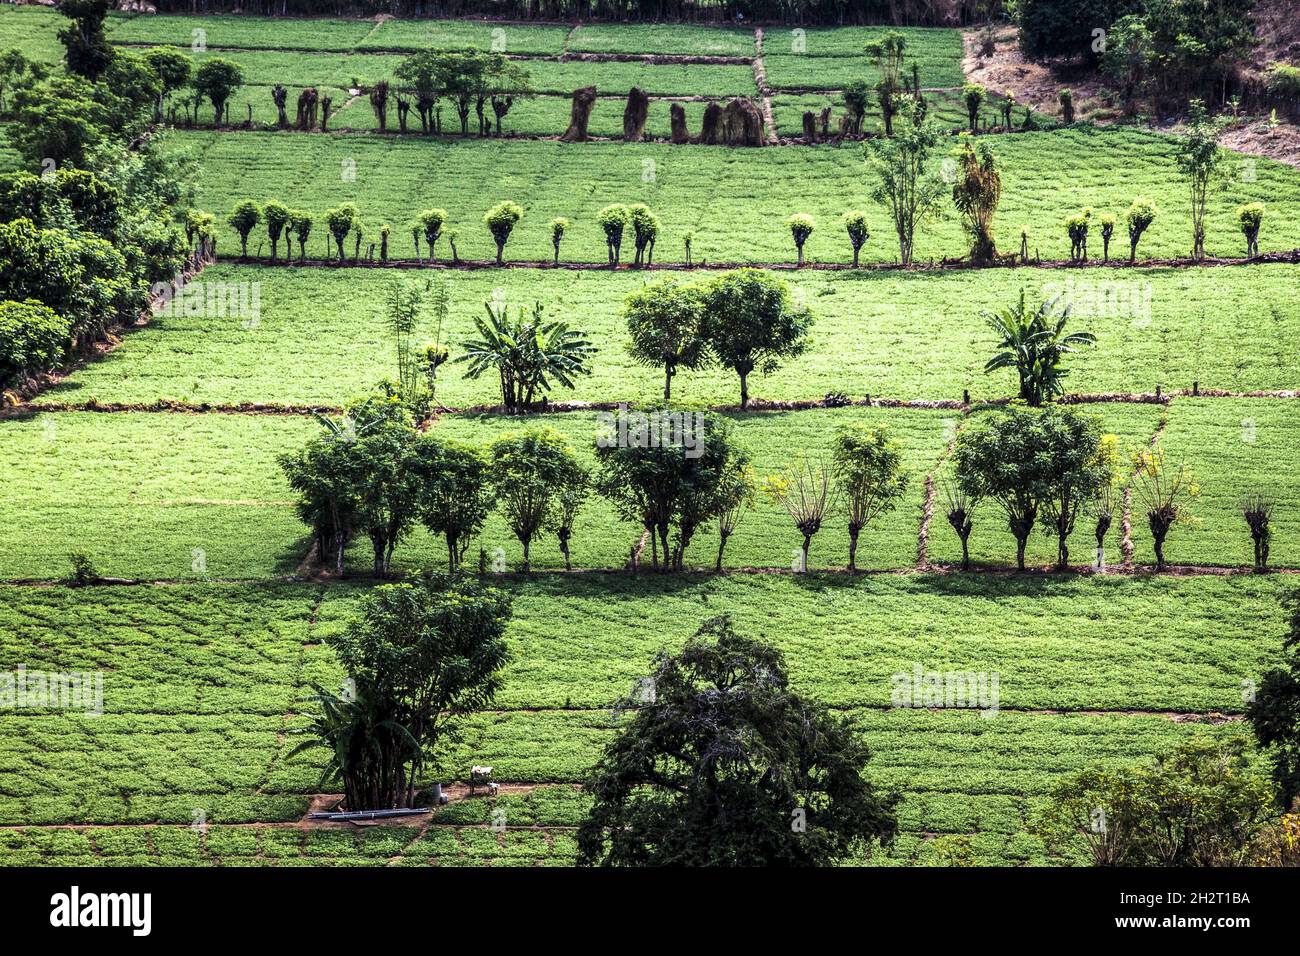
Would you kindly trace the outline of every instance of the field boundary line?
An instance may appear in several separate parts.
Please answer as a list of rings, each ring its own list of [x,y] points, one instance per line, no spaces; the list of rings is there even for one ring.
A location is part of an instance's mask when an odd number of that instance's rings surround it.
[[[294,416],[343,413],[342,405],[263,402],[194,402],[165,399],[140,403],[109,402],[90,399],[83,402],[27,402],[0,410],[0,420],[31,417],[38,414],[96,413],[101,414],[204,414]],[[751,399],[747,410],[732,402],[704,406],[707,410],[722,414],[745,414],[756,418],[765,414],[828,410],[844,407],[926,411],[954,410],[965,416],[978,409],[1003,407],[1015,400],[1008,397],[977,399],[901,399],[876,396],[828,403],[825,399],[783,400]],[[1289,401],[1300,399],[1300,390],[1262,390],[1240,391],[1199,387],[1195,390],[1183,388],[1153,393],[1083,393],[1061,396],[1056,405],[1119,405],[1142,404],[1170,406],[1175,398],[1246,401]],[[498,415],[521,419],[558,415],[615,411],[623,407],[636,409],[651,402],[632,399],[587,402],[557,402],[523,413],[512,413],[499,403],[442,407],[437,415]],[[950,451],[941,456],[941,463]]]
[[[382,269],[424,269],[469,271],[501,269],[561,270],[619,272],[698,271],[703,272],[751,268],[779,271],[907,272],[912,273],[999,270],[1082,270],[1106,268],[1119,270],[1220,268],[1259,265],[1300,265],[1300,248],[1263,254],[1252,258],[1208,257],[1204,259],[1182,258],[1139,260],[1133,263],[1120,260],[1075,262],[1068,260],[1036,260],[1026,263],[1010,262],[976,266],[965,260],[935,260],[907,265],[893,262],[868,263],[855,266],[850,262],[809,262],[801,266],[793,262],[738,261],[686,263],[659,263],[646,267],[624,263],[613,269],[607,261],[562,261],[557,265],[551,260],[515,260],[497,264],[494,259],[462,259],[430,262],[415,258],[391,258],[387,260],[310,258],[293,260],[273,260],[266,256],[216,255],[217,263],[273,268]]]
[[[1138,578],[1259,577],[1300,575],[1300,566],[1271,566],[1262,574],[1251,565],[1219,565],[1167,564],[1162,572],[1152,564],[1109,566],[1100,572],[1091,565],[1074,565],[1062,572],[1052,563],[1031,566],[1022,572],[1012,565],[993,565],[972,561],[969,570],[961,571],[959,562],[930,562],[923,568],[914,565],[850,570],[845,566],[831,565],[800,573],[779,565],[729,567],[720,572],[704,565],[674,572],[630,571],[626,565],[561,568],[534,568],[527,573],[512,571],[490,573],[488,579],[523,581],[565,577],[623,576],[647,580],[717,579],[732,576],[772,576],[844,578],[850,581],[878,577],[1015,577],[1025,579],[1055,578],[1126,577]],[[344,586],[402,581],[400,571],[385,579],[357,571],[340,579],[325,573],[309,578],[296,573],[246,578],[168,578],[146,577],[137,578],[102,576],[78,587],[253,586],[274,584]],[[0,587],[49,589],[73,587],[61,578],[0,578]]]
[[[592,63],[640,63],[648,66],[713,65],[751,66],[754,58],[750,56],[711,54],[679,54],[579,51],[567,51],[568,35],[562,53],[502,53],[508,60],[521,62]],[[318,47],[289,46],[267,47],[250,47],[209,44],[205,49],[210,52],[266,54],[287,53],[310,57],[360,57],[403,58],[421,51],[415,48],[355,46],[347,49],[323,50]],[[112,46],[130,50],[160,47],[184,49],[188,44],[153,44],[135,41],[112,42]],[[249,83],[245,86],[268,86],[273,84]],[[332,86],[329,83],[299,85]],[[456,53],[465,51],[448,50],[440,52]]]

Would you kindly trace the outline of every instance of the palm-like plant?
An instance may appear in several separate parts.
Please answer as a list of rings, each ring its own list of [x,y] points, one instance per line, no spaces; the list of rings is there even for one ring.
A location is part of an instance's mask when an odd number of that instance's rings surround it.
[[[1035,407],[1063,393],[1062,381],[1067,373],[1061,366],[1063,357],[1095,344],[1095,336],[1088,332],[1066,332],[1065,327],[1071,313],[1070,304],[1062,304],[1060,295],[1044,301],[1032,311],[1027,305],[1023,288],[1016,305],[997,312],[985,312],[981,315],[999,337],[998,351],[985,367],[986,374],[1012,367],[1018,374],[1020,399]]]
[[[541,303],[535,304],[530,315],[521,307],[515,320],[510,320],[508,307],[503,303],[488,302],[486,306],[487,317],[475,320],[479,338],[462,343],[462,354],[455,360],[469,362],[466,377],[476,379],[486,372],[494,371],[499,375],[503,405],[511,413],[529,408],[552,387],[552,381],[572,390],[575,376],[591,374],[589,358],[595,350],[583,332],[572,328],[562,320],[546,321]]]
[[[391,794],[400,794],[407,789],[406,765],[419,756],[420,745],[407,727],[371,704],[360,686],[351,695],[337,696],[314,682],[312,699],[320,709],[300,732],[310,736],[288,753],[287,759],[309,749],[324,748],[330,752],[317,785],[322,788],[336,781],[343,782],[345,796],[344,805],[350,810],[391,809]]]

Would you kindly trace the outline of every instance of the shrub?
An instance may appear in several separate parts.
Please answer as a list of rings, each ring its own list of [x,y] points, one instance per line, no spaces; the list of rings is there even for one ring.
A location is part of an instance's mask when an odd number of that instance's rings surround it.
[[[860,210],[850,210],[843,215],[843,223],[850,240],[852,252],[852,263],[855,268],[859,265],[860,250],[870,236],[870,229],[866,213]]]
[[[551,221],[551,234],[554,251],[554,264],[558,266],[561,242],[570,224],[568,219],[561,217],[557,217]]]
[[[1255,840],[1271,817],[1271,794],[1267,779],[1257,769],[1244,736],[1223,740],[1200,734],[1187,740],[1150,763],[1126,767],[1090,767],[1055,784],[1030,828],[1056,853],[1076,847],[1086,852],[1097,866],[1154,866],[1177,867],[1240,866],[1250,862]]]
[[[622,237],[629,220],[629,211],[627,207],[621,204],[612,204],[601,209],[597,216],[597,221],[602,228],[606,238],[610,267],[616,267],[619,261]]]
[[[227,220],[229,225],[236,230],[240,238],[241,244],[241,255],[246,258],[248,254],[247,244],[249,236],[261,219],[261,209],[253,200],[245,200],[238,204]]]
[[[310,213],[302,210],[292,210],[290,215],[289,230],[298,241],[300,249],[300,260],[305,261],[305,247],[311,233],[313,225],[313,218]]]
[[[503,251],[513,229],[523,216],[523,208],[513,201],[505,201],[494,207],[485,214],[484,221],[492,235],[497,247],[496,262],[499,265],[503,264]]]
[[[1238,222],[1247,243],[1247,257],[1253,257],[1258,255],[1258,236],[1266,211],[1265,204],[1258,202],[1254,202],[1240,207],[1237,211]]]
[[[654,246],[660,227],[659,219],[646,204],[634,204],[629,209],[629,218],[634,232],[635,254],[635,265],[640,266],[644,263],[647,267],[651,264]]]
[[[768,476],[763,483],[764,492],[786,512],[802,536],[802,544],[796,571],[806,573],[808,569],[808,556],[812,538],[819,532],[825,517],[835,502],[835,487],[832,468],[825,463],[804,457],[781,473]]]
[[[947,521],[959,538],[962,550],[961,570],[968,571],[970,566],[968,540],[973,529],[973,516],[979,499],[971,494],[952,475],[946,475],[941,482],[945,497],[945,512]]]
[[[787,220],[787,225],[790,230],[797,252],[797,262],[801,267],[804,263],[804,246],[808,238],[814,230],[815,223],[811,216],[801,213],[796,213]]]
[[[870,86],[865,80],[857,79],[849,82],[841,93],[846,114],[843,122],[842,131],[847,136],[861,135],[863,121],[870,102]]]
[[[1191,470],[1184,464],[1173,466],[1167,462],[1164,450],[1158,444],[1152,447],[1139,449],[1133,456],[1133,492],[1136,504],[1145,511],[1153,538],[1158,570],[1163,570],[1166,565],[1163,546],[1169,530],[1177,523],[1189,523],[1195,520],[1190,508],[1190,501],[1199,495],[1199,487]]]
[[[272,260],[276,261],[278,242],[291,217],[291,213],[288,207],[277,201],[272,200],[266,203],[262,210],[272,248],[271,255]]]
[[[1153,202],[1145,197],[1138,197],[1132,204],[1126,214],[1126,224],[1130,241],[1130,263],[1134,262],[1136,257],[1136,250],[1141,237],[1154,220],[1157,214],[1157,210]]]
[[[1001,198],[1002,182],[993,151],[983,142],[976,144],[967,141],[959,154],[957,178],[952,191],[954,204],[963,218],[963,222],[972,242],[970,255],[973,263],[982,264],[989,262],[997,255],[996,243],[992,228],[993,220]]]
[[[1066,125],[1072,124],[1075,120],[1075,111],[1073,94],[1072,90],[1068,88],[1064,88],[1059,91],[1058,96],[1058,101],[1061,107],[1062,119]]]
[[[326,226],[333,237],[340,263],[344,262],[344,241],[348,235],[359,223],[359,214],[356,206],[350,203],[346,203],[329,211],[325,215]]]
[[[431,264],[435,259],[436,244],[441,236],[443,227],[447,218],[446,210],[439,208],[432,208],[421,211],[417,217],[417,225],[420,233],[425,237],[428,253],[428,260]],[[417,255],[418,253],[418,237],[417,239]]]
[[[1275,96],[1294,99],[1300,99],[1300,67],[1293,66],[1285,63],[1272,62],[1266,74],[1266,87],[1269,93]]]
[[[978,131],[979,111],[986,98],[986,88],[980,84],[972,83],[965,83],[962,88],[963,101],[967,111],[970,131],[974,133]]]
[[[77,552],[69,555],[70,570],[64,581],[67,587],[81,587],[91,585],[98,579],[99,575],[90,558],[83,553]]]
[[[27,375],[48,370],[57,365],[67,349],[72,329],[70,321],[35,299],[0,302],[0,388],[10,385]]]
[[[1087,260],[1087,241],[1092,213],[1091,208],[1086,208],[1065,221],[1067,232],[1071,242],[1071,261],[1082,262]]]
[[[1271,518],[1276,505],[1272,500],[1260,495],[1252,495],[1242,502],[1241,509],[1252,538],[1254,549],[1254,569],[1258,572],[1266,571],[1272,535]]]
[[[1099,219],[1103,244],[1103,262],[1109,262],[1109,247],[1114,231],[1116,223],[1115,216],[1108,214],[1103,214]]]

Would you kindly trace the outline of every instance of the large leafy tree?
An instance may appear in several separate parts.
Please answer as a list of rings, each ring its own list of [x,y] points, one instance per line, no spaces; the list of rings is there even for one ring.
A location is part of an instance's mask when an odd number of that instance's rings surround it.
[[[888,425],[868,426],[859,424],[843,426],[836,432],[833,447],[833,465],[835,478],[839,484],[839,499],[847,513],[850,542],[848,567],[850,571],[856,570],[856,557],[860,533],[872,520],[894,509],[908,486],[908,476],[903,467],[901,445],[890,435]]]
[[[14,121],[6,125],[6,134],[10,143],[29,167],[38,167],[48,159],[58,167],[85,165],[88,153],[111,136],[108,126],[109,111],[96,95],[95,89],[81,79],[61,76],[36,85],[19,89],[14,96]]]
[[[555,529],[565,518],[564,509],[566,493],[586,485],[588,475],[562,435],[547,427],[504,435],[495,441],[490,448],[488,473],[500,511],[523,548],[522,572],[529,572],[531,544],[538,534],[548,529]]]
[[[214,111],[214,125],[220,126],[227,113],[227,104],[229,99],[244,82],[244,74],[241,66],[233,61],[220,57],[212,57],[201,64],[194,74],[191,83],[197,94],[210,102]]]
[[[595,350],[582,331],[574,329],[564,320],[546,321],[541,303],[536,303],[530,314],[520,307],[514,320],[510,318],[508,305],[502,302],[487,302],[486,307],[487,318],[475,319],[478,338],[465,341],[455,361],[467,362],[466,378],[476,379],[484,374],[495,373],[499,378],[503,403],[508,412],[513,413],[529,409],[550,390],[554,382],[571,389],[577,376],[590,374],[589,358]]]
[[[1284,667],[1273,668],[1264,674],[1252,700],[1247,701],[1246,716],[1261,747],[1267,748],[1278,802],[1283,810],[1290,810],[1300,796],[1300,593],[1289,595],[1286,601],[1289,617],[1289,630],[1284,642],[1284,649],[1288,656]]]
[[[741,409],[747,408],[749,400],[748,377],[756,369],[768,374],[779,368],[782,361],[802,355],[809,345],[808,331],[813,321],[807,308],[793,303],[788,286],[783,280],[765,271],[746,268],[723,273],[704,286],[703,301],[706,333],[712,353],[723,367],[733,370],[740,377]]]
[[[706,367],[711,358],[704,332],[704,316],[701,289],[697,286],[666,279],[644,285],[626,296],[624,309],[630,337],[629,354],[641,365],[664,368],[664,402],[670,401],[672,380],[680,370],[695,371]]]
[[[315,685],[319,709],[306,731],[311,737],[290,752],[290,756],[312,748],[325,748],[329,753],[322,776],[322,786],[336,779],[343,783],[347,810],[380,810],[414,805],[427,761],[436,761],[447,743],[456,740],[460,718],[491,703],[501,685],[501,671],[510,657],[504,634],[511,611],[508,595],[462,577],[431,576],[414,581],[380,586],[362,599],[360,616],[346,629],[327,638],[350,678],[349,688],[339,696]]]
[[[488,472],[488,463],[478,450],[464,444],[427,435],[421,437],[412,449],[411,462],[420,518],[431,534],[443,537],[446,543],[449,570],[459,569],[472,538],[479,533],[494,503]]]
[[[1049,424],[1044,433],[1051,482],[1048,494],[1043,497],[1040,519],[1046,532],[1056,537],[1058,544],[1057,569],[1066,570],[1069,560],[1068,539],[1084,509],[1103,495],[1112,481],[1116,466],[1114,441],[1106,442],[1100,418],[1053,406],[1043,413]]]
[[[639,524],[651,538],[653,567],[659,568],[659,554],[662,549],[664,570],[680,570],[684,565],[684,555],[699,527],[721,516],[735,496],[734,480],[748,470],[749,454],[734,438],[729,424],[722,417],[707,411],[680,413],[680,436],[664,436],[667,409],[652,408],[646,413],[645,434],[633,433],[641,428],[640,423],[628,422],[626,440],[615,433],[599,436],[596,451],[599,469],[596,482],[598,492],[613,503],[620,517]],[[657,420],[658,440],[650,436],[651,415]]]
[[[846,719],[789,689],[784,659],[777,649],[736,633],[728,618],[708,620],[678,655],[659,655],[635,715],[609,746],[584,785],[594,804],[578,832],[579,864],[617,866],[825,866],[878,842],[889,843],[897,831],[896,795],[882,795],[863,775],[871,753]]]
[[[940,141],[941,131],[933,119],[928,118],[917,100],[908,94],[899,98],[900,120],[891,135],[870,139],[863,145],[867,160],[877,180],[872,191],[873,198],[889,210],[899,243],[900,263],[905,266],[912,263],[916,230],[924,222],[939,215],[946,185],[931,167],[931,159]]]
[[[1061,304],[1059,296],[1045,301],[1033,310],[1028,306],[1023,288],[1016,304],[997,312],[983,312],[982,316],[998,338],[998,352],[986,363],[985,372],[990,373],[1006,369],[1015,369],[1018,379],[1018,398],[1035,407],[1063,394],[1063,380],[1067,373],[1062,366],[1063,357],[1095,344],[1095,336],[1089,332],[1066,332],[1065,328],[1071,313],[1069,304]]]
[[[1043,411],[1013,407],[992,412],[986,420],[964,430],[958,435],[954,452],[957,480],[962,491],[972,499],[995,501],[1003,510],[1010,529],[1017,542],[1017,567],[1024,571],[1026,546],[1045,501],[1056,493],[1060,479],[1060,460],[1053,454],[1064,439],[1057,433],[1072,426],[1071,411],[1054,408]]]
[[[300,495],[296,506],[300,518],[311,527],[319,557],[332,557],[336,575],[343,576],[345,548],[357,532],[370,535],[375,553],[375,573],[385,574],[391,557],[390,536],[393,544],[409,529],[414,496],[403,460],[414,436],[401,403],[392,395],[378,394],[351,404],[339,418],[318,417],[323,430],[311,438],[301,449],[281,455],[279,461],[291,488]],[[391,490],[376,485],[385,481],[396,482]],[[389,508],[396,520],[389,521]]]
[[[192,74],[193,66],[191,59],[174,48],[164,47],[155,47],[145,51],[143,57],[153,70],[160,82],[160,88],[155,106],[155,121],[162,122],[166,97],[181,90],[187,85]]]
[[[113,6],[112,0],[60,0],[57,10],[70,20],[70,24],[59,31],[58,36],[65,48],[65,56],[68,71],[95,81],[107,69],[114,56],[113,48],[108,42],[103,25]]]
[[[1120,17],[1141,10],[1145,5],[1144,0],[1019,0],[1016,6],[1020,48],[1031,58],[1062,57],[1096,59],[1105,48],[1098,45],[1095,30],[1104,31]]]

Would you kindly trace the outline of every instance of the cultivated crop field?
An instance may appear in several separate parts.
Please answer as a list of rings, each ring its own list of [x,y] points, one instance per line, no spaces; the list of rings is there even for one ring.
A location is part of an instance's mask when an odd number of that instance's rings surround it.
[[[102,711],[0,705],[0,866],[571,866],[591,799],[581,786],[606,746],[632,721],[637,689],[660,652],[677,653],[704,620],[720,615],[784,653],[791,686],[849,719],[871,748],[871,781],[900,795],[898,839],[846,862],[868,866],[941,865],[945,837],[966,837],[975,863],[1004,866],[1088,865],[1084,855],[1050,849],[1032,825],[1060,779],[1091,766],[1133,767],[1193,737],[1245,734],[1246,689],[1283,660],[1287,596],[1300,578],[1300,265],[1300,172],[1284,163],[1227,152],[1204,216],[1210,262],[1190,263],[1193,215],[1172,134],[1134,126],[1073,124],[1035,113],[1032,131],[981,132],[1003,175],[993,237],[1006,262],[970,269],[971,229],[952,208],[950,177],[907,265],[859,140],[800,143],[804,111],[840,110],[846,85],[881,78],[865,47],[885,29],[322,18],[118,14],[106,26],[114,49],[176,48],[200,64],[220,57],[243,67],[228,128],[212,129],[206,101],[197,123],[152,132],[167,154],[196,164],[195,207],[212,213],[216,251],[133,325],[0,409],[0,671],[102,674]],[[419,422],[420,435],[481,451],[526,429],[552,429],[588,473],[600,472],[602,430],[619,406],[646,409],[663,399],[664,366],[632,351],[628,299],[667,277],[709,291],[726,269],[764,267],[811,320],[805,349],[750,372],[744,408],[737,373],[718,362],[674,374],[670,407],[715,415],[747,457],[756,494],[721,551],[717,515],[699,526],[675,573],[654,573],[647,529],[594,491],[576,514],[567,556],[550,524],[525,548],[500,507],[469,542],[463,564],[512,598],[501,688],[432,767],[453,798],[419,820],[357,828],[305,821],[321,799],[322,750],[290,756],[309,728],[313,686],[338,687],[348,677],[333,647],[378,587],[370,537],[352,534],[339,576],[301,514],[283,463],[333,419],[351,441],[343,410],[403,374],[392,298],[418,289],[447,308],[417,310],[405,339],[447,348]],[[1092,416],[1115,450],[1112,527],[1098,556],[1092,511],[1080,512],[1066,569],[1040,515],[1019,572],[1008,517],[994,499],[974,504],[967,571],[947,511],[962,441],[1004,417],[1020,386],[1015,367],[985,368],[1005,336],[989,319],[1021,299],[1069,303],[1068,329],[1096,337],[1065,355],[1058,407]],[[501,137],[381,133],[368,94],[413,52],[500,51],[528,70],[537,95],[512,102]],[[800,568],[802,531],[771,490],[799,462],[828,467],[844,428],[884,429],[907,483],[891,507],[863,528],[851,572],[849,514],[838,498],[811,534],[807,569]],[[465,374],[486,318],[535,308],[588,340],[587,371],[517,415],[505,408],[500,373]],[[961,30],[903,29],[940,133],[935,162],[955,161],[966,121]],[[670,144],[669,104],[680,103],[695,133],[709,101],[752,96],[765,112],[763,148]],[[1131,456],[1156,448],[1194,477],[1195,492],[1157,557]],[[1000,697],[986,709],[896,705],[896,677],[916,670],[995,674]],[[646,203],[660,221],[650,269],[632,267],[633,226],[612,269],[599,211],[613,203]],[[47,64],[61,61],[57,12],[0,5],[0,43]],[[234,212],[241,201],[279,202],[315,217],[307,248],[271,241],[260,218],[243,257]],[[395,577],[449,570],[446,541],[416,520],[391,552]],[[289,110],[309,85],[333,100],[328,133],[275,129],[274,85],[287,87]],[[1256,495],[1272,503],[1271,574],[1257,574],[1242,505]],[[574,88],[597,86],[590,142],[562,142]],[[1143,195],[1159,210],[1131,266],[1123,214]],[[650,94],[646,142],[623,142],[623,108],[632,86]],[[1239,207],[1267,202],[1260,259],[1246,262]],[[484,213],[506,199],[521,206],[500,263]],[[330,247],[329,210],[355,204],[360,244]],[[1067,217],[1093,210],[1088,263],[1072,263]],[[843,215],[862,209],[871,229],[855,268]],[[466,795],[471,765],[491,765],[501,793]],[[447,210],[432,262],[418,215],[433,207]],[[788,218],[799,212],[815,220],[799,268]],[[984,128],[1001,124],[1002,91],[991,90],[979,113]],[[1106,214],[1120,220],[1104,254],[1099,225]],[[246,306],[215,309],[205,289]],[[387,262],[370,248],[387,226]]]
[[[433,205],[447,210],[462,258],[483,259],[494,254],[491,236],[479,221],[491,202],[512,197],[525,212],[506,249],[509,259],[548,260],[553,256],[548,223],[559,215],[573,222],[561,256],[572,261],[604,261],[605,243],[594,217],[611,202],[646,202],[662,221],[655,262],[683,262],[683,235],[692,231],[695,262],[792,262],[794,250],[783,221],[795,211],[811,214],[818,226],[805,247],[810,261],[845,263],[851,256],[838,218],[849,208],[866,209],[873,232],[862,251],[862,262],[896,262],[897,248],[885,210],[872,202],[860,144],[737,151],[705,146],[685,151],[661,144],[496,142],[360,136],[305,136],[286,149],[283,133],[222,133],[181,130],[170,141],[203,162],[198,201],[206,209],[231,209],[254,181],[263,195],[318,213],[343,201],[353,202],[371,228],[391,224],[402,255],[413,255],[405,225],[416,211]],[[998,145],[1008,169],[999,216],[1004,245],[1018,247],[1021,224],[1030,230],[1030,251],[1046,259],[1066,259],[1070,247],[1063,220],[1085,206],[1121,216],[1135,194],[1148,194],[1162,211],[1140,246],[1147,257],[1176,257],[1190,254],[1190,217],[1174,169],[1169,138],[1148,132],[1116,128],[1015,134]],[[1231,180],[1211,197],[1208,226],[1210,252],[1240,256],[1245,246],[1232,218],[1238,205],[1257,195],[1272,195],[1280,205],[1299,201],[1300,187],[1291,168],[1262,159],[1250,161],[1251,181]],[[961,221],[950,215],[917,236],[916,256],[923,261],[962,254]],[[1272,251],[1300,247],[1300,223],[1280,217],[1267,223],[1260,246]],[[237,238],[222,221],[218,230],[219,250],[230,251]],[[324,235],[315,240],[323,254]]]

